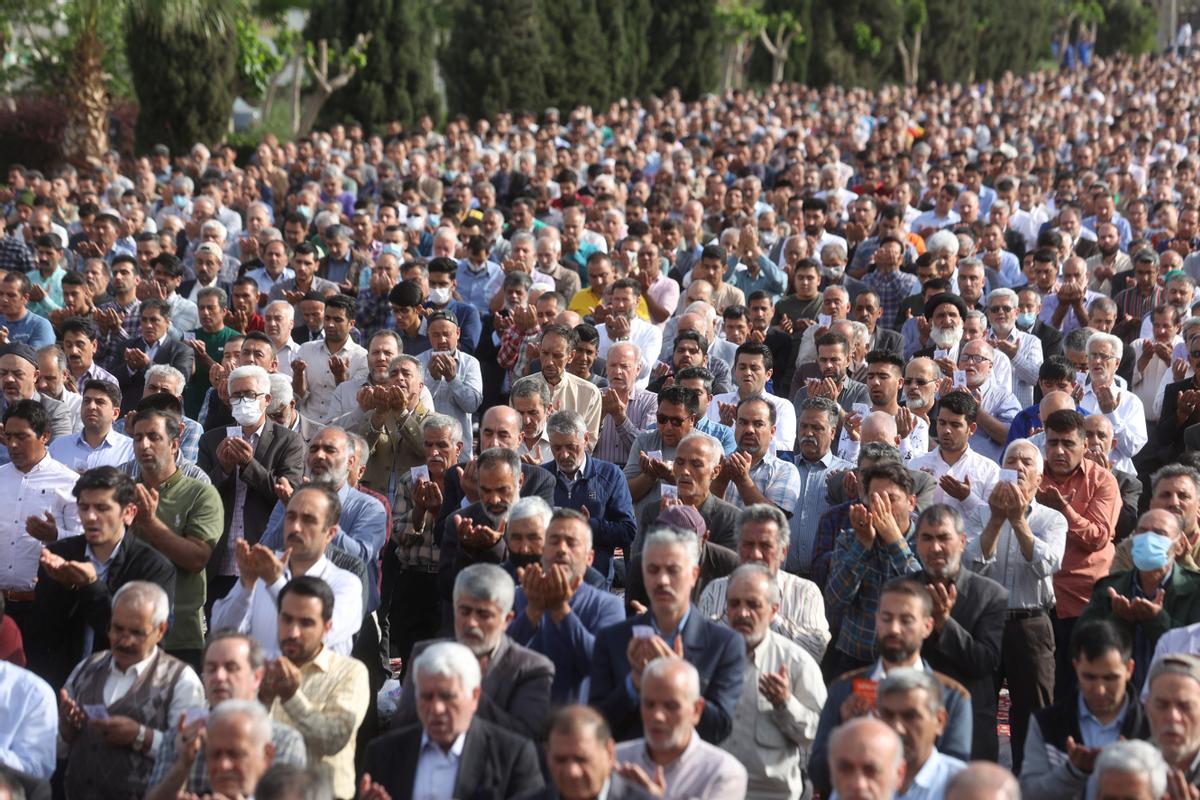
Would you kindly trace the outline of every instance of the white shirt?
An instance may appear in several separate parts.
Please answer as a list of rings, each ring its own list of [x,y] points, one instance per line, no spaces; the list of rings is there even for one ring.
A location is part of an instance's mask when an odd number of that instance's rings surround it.
[[[277,358],[277,371],[281,374],[291,377],[292,373],[291,363],[297,356],[300,346],[289,336],[287,340],[282,347],[277,348],[276,356]]]
[[[1113,386],[1118,404],[1113,411],[1105,414],[1112,424],[1114,435],[1113,467],[1118,470],[1136,474],[1132,459],[1148,441],[1145,411],[1141,400],[1129,391]],[[1090,414],[1100,413],[1099,405],[1094,393],[1094,388],[1090,381],[1078,406]]]
[[[214,604],[210,629],[217,630],[228,627],[253,637],[260,642],[267,657],[276,658],[280,654],[277,626],[277,605],[279,593],[292,577],[290,568],[286,568],[279,579],[268,587],[260,578],[248,589],[240,578],[227,595]],[[335,597],[331,629],[323,638],[323,642],[335,653],[348,656],[352,650],[353,637],[359,630],[363,618],[362,597],[362,583],[354,574],[336,566],[323,556],[305,574],[322,579],[328,584]]]
[[[794,450],[796,440],[797,416],[794,406],[790,401],[765,391],[759,395],[776,409],[776,432],[772,441],[773,455],[779,451],[790,452]],[[734,391],[714,396],[707,413],[708,418],[716,422],[720,422],[720,410],[719,403],[728,403],[737,404],[740,400],[738,393]]]
[[[0,515],[0,589],[22,591],[33,590],[43,543],[26,534],[26,519],[31,516],[43,517],[46,511],[51,512],[57,525],[59,538],[80,534],[81,528],[76,503],[71,491],[79,477],[76,472],[47,455],[27,473],[22,473],[11,463],[0,466],[0,497],[6,498]]]
[[[1017,352],[1011,359],[1011,370],[1010,383],[1011,389],[1022,408],[1033,404],[1034,387],[1037,383],[1039,373],[1044,357],[1041,340],[1034,335],[1018,330],[1015,326],[1003,340],[1007,342],[1016,342],[1018,346]]]
[[[56,760],[56,740],[58,729],[58,701],[52,687],[34,673],[5,661],[0,661],[0,763],[41,780],[48,780],[54,771]]]
[[[1200,654],[1200,622],[1166,631],[1158,640],[1151,661],[1151,667],[1165,656],[1169,654]],[[1149,681],[1145,682],[1141,695],[1143,702],[1148,698],[1149,688]]]
[[[776,575],[776,583],[780,591],[780,608],[772,621],[771,629],[802,648],[817,663],[822,658],[831,637],[821,590],[813,582],[781,570]],[[720,577],[709,583],[705,588],[697,604],[699,611],[706,617],[719,623],[724,623],[727,607],[728,577]]]
[[[912,459],[907,466],[911,469],[916,469],[931,475],[937,481],[944,475],[948,474],[960,481],[970,480],[970,493],[964,500],[960,501],[950,496],[938,485],[935,489],[933,502],[944,503],[957,507],[964,516],[980,505],[986,508],[987,500],[999,478],[999,467],[997,463],[975,452],[969,446],[953,467],[944,461],[939,447],[925,455]]]
[[[640,353],[640,367],[635,387],[644,390],[648,385],[651,367],[662,346],[662,329],[635,316],[631,321],[628,338],[620,341],[628,341],[638,346]],[[618,342],[611,339],[607,329],[607,324],[596,326],[599,333],[599,357],[606,358],[609,349]]]
[[[1151,357],[1144,371],[1139,368],[1138,362],[1147,345],[1153,343],[1153,339],[1139,339],[1130,345],[1134,362],[1134,372],[1132,378],[1132,389],[1148,412],[1147,419],[1153,423],[1160,419],[1163,393],[1166,384],[1175,381],[1174,374],[1170,363],[1165,362],[1155,354]],[[1173,359],[1175,348],[1183,341],[1177,334],[1171,342]]]
[[[454,378],[449,381],[442,378],[433,378],[429,372],[429,362],[435,351],[428,350],[417,355],[423,370],[425,387],[431,394],[430,403],[425,407],[453,417],[460,422],[465,437],[469,437],[472,429],[472,416],[481,404],[483,385],[479,361],[473,356],[458,349],[454,354],[457,369]],[[464,461],[470,458],[470,448],[464,447],[462,457]]]
[[[929,425],[928,421],[914,414],[913,419],[913,427],[908,436],[901,440],[899,448],[903,463],[907,465],[915,457],[927,454],[929,450]],[[843,424],[839,437],[837,453],[840,457],[856,464],[860,447],[860,441],[850,439],[846,428]]]
[[[430,740],[427,734],[422,732],[421,743],[417,765],[413,780],[412,800],[448,800],[453,797],[456,780],[465,743],[465,733],[459,734],[447,752]]]
[[[317,422],[326,423],[330,420],[333,394],[338,385],[335,381],[329,367],[329,359],[333,354],[329,349],[325,339],[303,343],[292,361],[302,360],[306,363],[307,395],[303,398],[297,398],[297,407],[300,412]],[[350,360],[345,383],[365,380],[367,376],[367,350],[348,338],[336,355]]]
[[[51,457],[81,474],[87,470],[102,466],[118,466],[134,458],[132,438],[111,429],[99,446],[93,449],[85,440],[82,432],[53,440],[47,448]]]

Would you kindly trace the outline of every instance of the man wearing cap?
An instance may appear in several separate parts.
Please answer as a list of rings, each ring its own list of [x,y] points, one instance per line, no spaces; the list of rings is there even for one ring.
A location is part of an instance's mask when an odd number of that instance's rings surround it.
[[[1152,743],[1156,745],[1170,768],[1168,781],[1190,784],[1192,788],[1200,785],[1200,657],[1188,654],[1168,654],[1154,664],[1148,678],[1149,693],[1145,705],[1146,713],[1149,720]],[[1187,796],[1169,792],[1169,798]]]
[[[654,518],[650,527],[665,525],[694,532],[700,544],[700,572],[692,591],[692,603],[699,603],[707,588],[715,582],[727,578],[739,564],[737,553],[733,550],[710,541],[708,525],[704,518],[696,508],[686,505],[669,505]],[[628,568],[626,572],[626,605],[635,613],[649,606],[648,592],[642,574],[642,552],[628,559]],[[718,620],[716,615],[705,615]]]
[[[1083,611],[1078,624],[1094,619],[1109,619],[1133,641],[1134,676],[1133,685],[1142,687],[1159,637],[1168,630],[1200,622],[1200,575],[1184,568],[1176,568],[1176,560],[1187,546],[1177,515],[1164,509],[1153,509],[1142,515],[1134,531],[1132,553],[1135,568],[1102,578],[1096,582],[1089,605]]]

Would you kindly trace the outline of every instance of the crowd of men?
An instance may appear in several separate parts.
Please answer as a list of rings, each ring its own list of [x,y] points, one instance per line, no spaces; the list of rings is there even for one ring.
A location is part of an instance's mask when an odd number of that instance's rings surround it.
[[[352,123],[293,142],[112,157],[90,169],[9,167],[0,205],[0,495],[15,506],[0,516],[0,797],[113,798],[808,798],[852,800],[1200,800],[1200,122],[1195,111],[1200,55],[1172,55],[927,91],[772,88],[769,92],[516,114],[373,134]]]

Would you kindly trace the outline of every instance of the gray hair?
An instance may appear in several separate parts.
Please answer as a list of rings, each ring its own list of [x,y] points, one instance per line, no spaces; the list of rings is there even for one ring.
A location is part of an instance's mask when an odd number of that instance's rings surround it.
[[[1013,289],[1002,287],[994,290],[987,295],[989,304],[999,299],[1007,299],[1012,301],[1014,305],[1018,303],[1019,299],[1017,294]]]
[[[510,239],[510,245],[515,246],[518,244],[529,244],[536,247],[536,242],[535,237],[530,233],[521,231],[512,235]]]
[[[196,303],[198,307],[200,302],[212,297],[216,297],[220,308],[224,309],[228,307],[228,299],[225,290],[217,287],[207,287],[199,290],[196,295]]]
[[[549,416],[546,422],[546,435],[555,434],[582,438],[588,434],[588,428],[583,416],[574,410],[564,409]]]
[[[988,321],[985,313],[978,309],[970,309],[964,317],[964,321],[972,319],[981,320],[986,328]]]
[[[414,683],[418,684],[422,676],[433,676],[457,678],[462,689],[470,693],[481,685],[481,673],[477,657],[467,647],[456,642],[443,641],[431,645],[420,654],[413,663]]]
[[[961,535],[965,532],[963,515],[956,507],[943,503],[934,503],[921,512],[917,524],[918,529],[923,523],[937,524],[948,520],[956,533]]]
[[[799,410],[801,414],[805,411],[812,410],[818,410],[824,412],[827,418],[827,425],[830,427],[836,427],[840,418],[840,411],[838,406],[835,401],[825,397],[806,397],[801,403]]]
[[[219,703],[212,711],[207,721],[207,728],[210,729],[219,722],[229,718],[238,717],[243,717],[249,720],[256,748],[262,748],[272,741],[272,729],[270,720],[265,709],[262,704],[255,700],[228,699]]]
[[[942,229],[936,232],[926,240],[926,252],[933,253],[947,253],[951,255],[957,255],[959,251],[959,242],[957,236],[949,230]]]
[[[507,448],[494,447],[483,451],[479,455],[476,462],[477,472],[489,467],[502,464],[508,466],[515,477],[520,478],[521,474],[521,462],[516,452]]]
[[[548,527],[551,518],[554,512],[548,503],[538,495],[531,495],[520,499],[510,507],[508,518],[509,524],[528,518],[538,518],[543,530]]]
[[[1163,797],[1166,792],[1169,767],[1160,750],[1148,741],[1136,739],[1115,741],[1104,748],[1095,762],[1094,771],[1097,781],[1101,780],[1105,772],[1110,771],[1147,775],[1153,797]]]
[[[1040,448],[1029,439],[1022,438],[1011,441],[1005,448],[1000,462],[1002,466],[1010,453],[1016,448],[1023,449],[1029,449],[1034,455],[1036,463],[1036,472],[1041,473],[1044,467],[1044,458]],[[1200,483],[1198,483],[1198,491],[1200,491]],[[1200,474],[1196,477],[1200,480]]]
[[[148,604],[152,607],[151,624],[157,626],[166,622],[170,612],[170,604],[167,594],[159,585],[146,581],[131,581],[121,586],[113,597],[112,602],[112,609],[116,607],[122,600],[127,598],[130,602]]]
[[[346,430],[346,435],[350,443],[353,447],[357,456],[360,460],[360,466],[364,464],[370,453],[370,445],[363,436],[351,430]]]
[[[737,532],[740,543],[744,528],[751,523],[760,522],[773,522],[777,526],[780,549],[786,551],[790,542],[790,529],[788,521],[783,512],[776,505],[765,503],[759,503],[747,507],[741,510],[737,519]]]
[[[287,300],[276,300],[267,304],[264,311],[268,311],[273,307],[278,307],[282,310],[284,310],[285,316],[293,320],[295,316],[295,309]],[[224,299],[224,294],[223,290],[215,290],[221,292],[221,295]],[[198,293],[199,298],[202,293]]]
[[[818,254],[823,261],[827,257],[840,262],[847,260],[846,248],[839,242],[832,242],[823,246]]]
[[[1091,350],[1095,345],[1108,343],[1113,350],[1113,354],[1119,362],[1123,354],[1123,343],[1121,339],[1111,334],[1096,332],[1087,342],[1087,351],[1090,355]]]
[[[530,375],[519,379],[512,384],[510,391],[510,403],[517,398],[537,396],[541,397],[544,407],[548,408],[552,401],[553,395],[547,383],[539,375]]]
[[[463,595],[482,601],[491,602],[497,605],[502,615],[506,615],[513,607],[515,588],[514,581],[504,569],[494,564],[477,563],[464,568],[456,577],[453,588],[453,599],[457,603],[459,597]]]
[[[877,695],[881,698],[889,694],[908,692],[918,690],[924,690],[926,695],[926,705],[931,714],[936,715],[938,711],[944,708],[944,696],[941,684],[932,674],[922,669],[906,668],[888,670],[887,677],[880,683]]]
[[[693,702],[701,697],[701,693],[699,673],[689,661],[673,657],[661,656],[650,661],[644,668],[642,677],[643,685],[648,678],[670,680],[672,672],[679,671],[683,673],[686,691],[686,702]]]
[[[891,461],[900,462],[902,457],[898,448],[890,443],[882,442],[871,442],[861,446],[857,462],[860,466],[864,460],[871,460],[876,462],[883,461]]]
[[[718,463],[723,455],[724,449],[720,442],[715,438],[709,435],[699,431],[694,430],[681,438],[676,447],[676,453],[680,450],[685,443],[692,441],[702,441],[706,446],[710,455],[710,462],[714,464]]]
[[[267,410],[267,414],[276,414],[293,401],[294,395],[291,379],[280,373],[271,373],[269,379],[271,400]]]
[[[1200,472],[1194,468],[1180,463],[1174,463],[1164,466],[1152,474],[1151,479],[1152,494],[1159,482],[1166,479],[1181,477],[1189,478],[1193,482],[1196,492],[1200,497]]]
[[[202,234],[212,232],[218,234],[218,239],[225,241],[227,237],[228,233],[226,226],[217,219],[210,219],[203,224],[201,228]]]
[[[748,562],[740,565],[730,574],[726,588],[728,592],[739,579],[761,576],[766,579],[768,602],[778,605],[781,601],[781,592],[774,576],[765,565],[755,562]]]
[[[464,442],[464,432],[461,422],[455,418],[441,413],[431,413],[422,421],[421,430],[423,434],[430,430],[437,430],[450,429],[452,443],[460,444]]]
[[[1064,338],[1063,344],[1064,350],[1069,350],[1077,352],[1086,352],[1087,346],[1090,340],[1097,332],[1093,329],[1089,327],[1081,327],[1067,334]]]
[[[182,373],[174,367],[168,364],[157,364],[149,367],[146,372],[145,383],[150,383],[152,379],[163,377],[169,378],[175,383],[178,388],[176,394],[181,395],[186,384],[186,380]]]
[[[416,370],[418,375],[423,375],[423,368],[419,360],[414,356],[402,353],[394,358],[389,364],[389,372],[398,365],[404,363],[412,365]]]
[[[61,373],[68,373],[68,365],[65,354],[61,347],[56,344],[52,344],[43,347],[37,350],[38,357],[49,354],[54,356],[58,368]]]
[[[227,386],[230,392],[232,391],[233,382],[238,379],[247,378],[254,378],[258,391],[269,394],[270,392],[270,375],[265,369],[257,365],[246,365],[240,366],[231,371],[227,379]]]
[[[699,566],[700,554],[700,543],[695,531],[685,529],[669,525],[657,525],[649,530],[645,538],[642,549],[643,559],[651,547],[656,545],[683,546],[687,552],[691,563],[695,566]]]

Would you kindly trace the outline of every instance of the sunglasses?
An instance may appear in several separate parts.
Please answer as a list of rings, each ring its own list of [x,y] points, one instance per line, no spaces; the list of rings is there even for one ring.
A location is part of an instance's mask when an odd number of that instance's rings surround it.
[[[656,415],[657,424],[661,427],[668,425],[668,424],[675,427],[682,427],[684,424],[692,419],[691,417],[678,417],[674,416]]]

